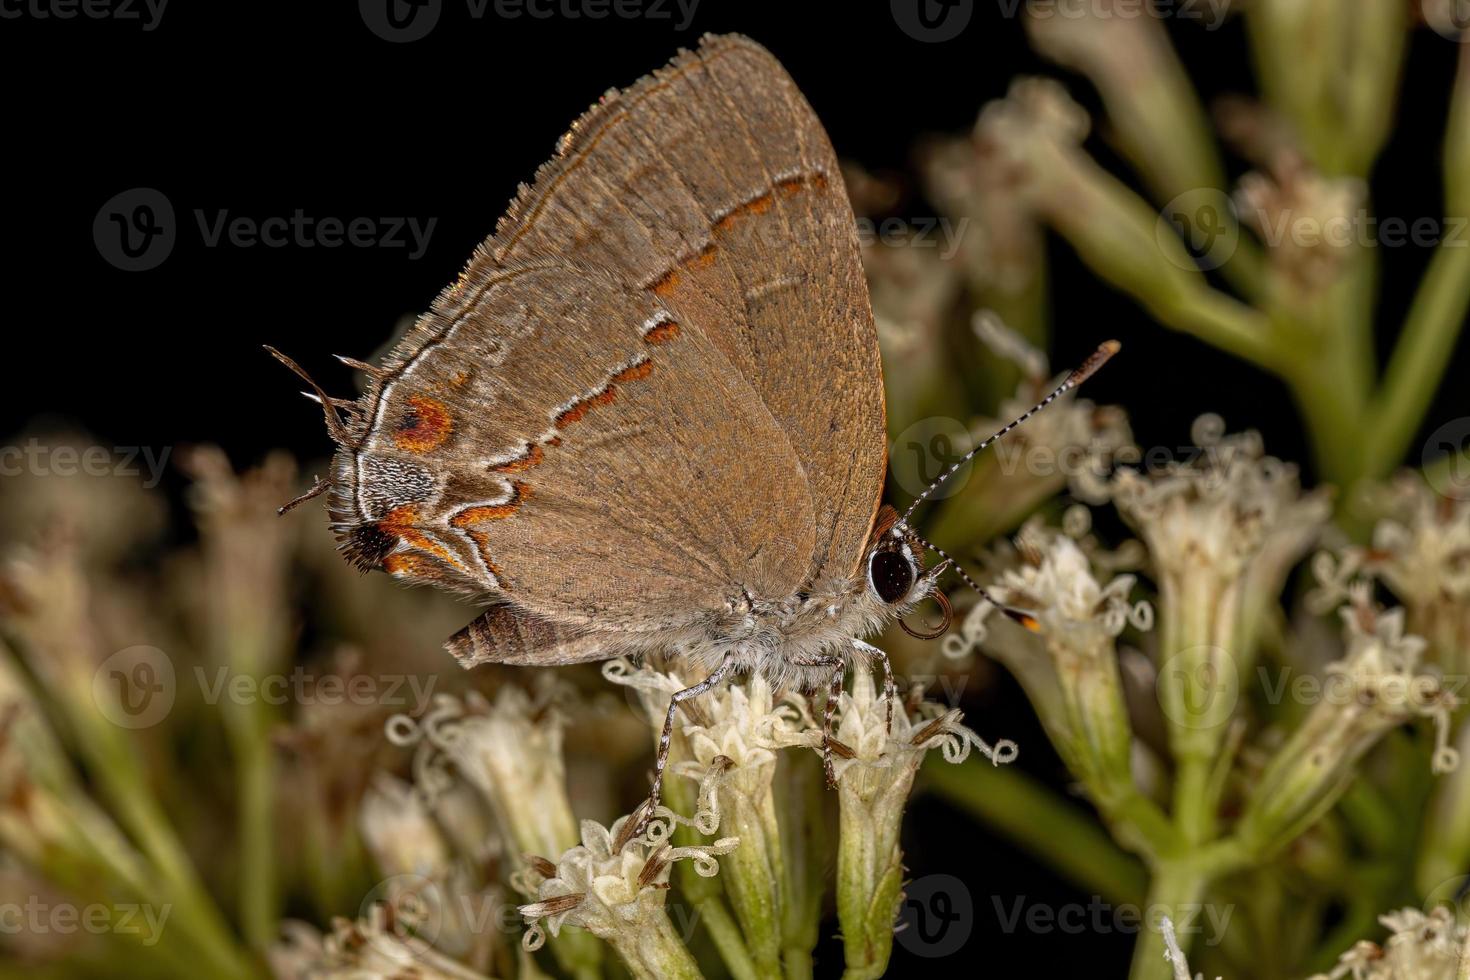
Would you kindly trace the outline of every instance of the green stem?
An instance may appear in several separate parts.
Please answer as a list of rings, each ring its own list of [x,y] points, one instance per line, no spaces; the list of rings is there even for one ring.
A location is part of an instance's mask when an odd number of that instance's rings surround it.
[[[120,823],[135,839],[140,849],[157,869],[170,898],[175,904],[173,917],[181,929],[189,932],[219,977],[251,977],[255,971],[243,958],[219,908],[199,879],[189,855],[173,831],[162,808],[149,792],[139,760],[117,729],[100,716],[82,708],[69,713],[78,730],[78,745],[104,794],[115,809]]]
[[[1438,247],[1418,290],[1367,420],[1367,434],[1363,437],[1364,475],[1379,478],[1401,463],[1445,372],[1470,306],[1470,250],[1461,242],[1444,242]]]
[[[242,716],[234,741],[237,770],[237,809],[240,832],[240,917],[242,930],[250,947],[262,951],[268,949],[276,937],[278,918],[275,901],[274,810],[273,754],[269,739],[269,718],[262,704],[234,706]]]
[[[1149,889],[1147,904],[1147,920],[1136,944],[1129,975],[1130,980],[1169,980],[1173,974],[1169,961],[1165,957],[1165,946],[1158,922],[1160,914],[1168,914],[1177,925],[1185,919],[1180,913],[1182,907],[1197,903],[1207,884],[1207,879],[1200,869],[1192,864],[1178,864],[1164,863],[1157,869]],[[1181,949],[1187,954],[1190,934],[1182,931],[1178,937]]]
[[[760,974],[746,945],[740,929],[722,899],[717,895],[700,902],[697,906],[702,922],[731,976],[737,980],[758,980]]]
[[[1034,854],[1081,887],[1118,904],[1139,902],[1146,890],[1144,866],[1119,848],[1088,816],[1013,767],[997,767],[972,759],[962,764],[926,766],[923,771],[923,786],[993,827]]]

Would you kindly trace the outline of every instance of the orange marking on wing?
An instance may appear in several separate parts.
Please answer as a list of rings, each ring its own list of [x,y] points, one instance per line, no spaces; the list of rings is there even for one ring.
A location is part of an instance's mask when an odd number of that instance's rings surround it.
[[[644,341],[651,345],[656,345],[666,343],[678,337],[681,329],[676,321],[666,321],[654,327],[644,334]]]
[[[415,453],[425,453],[437,448],[447,440],[453,429],[453,423],[448,407],[441,402],[423,395],[412,395],[407,400],[411,409],[404,414],[393,434],[394,443],[398,448]]]
[[[553,436],[545,441],[545,445],[552,448],[557,447],[561,445],[561,440],[559,436]]]
[[[491,472],[504,473],[523,472],[541,463],[544,458],[544,451],[540,445],[530,445],[525,452],[519,458],[491,467]]]
[[[654,368],[651,360],[643,360],[615,374],[611,380],[608,392],[610,394],[615,391],[615,385],[645,378],[649,376]]]
[[[749,216],[763,214],[769,211],[773,205],[773,199],[770,193],[763,193],[757,197],[734,208],[716,223],[715,228],[716,232],[727,232],[741,219]]]
[[[557,416],[554,423],[558,429],[581,420],[594,407],[610,404],[616,399],[616,389],[610,385],[601,391],[578,401]]]
[[[653,371],[652,362],[645,358],[621,370],[612,376],[602,390],[576,402],[556,416],[554,426],[559,429],[583,419],[591,409],[611,404],[616,401],[619,385],[625,383],[645,378]],[[548,445],[559,445],[559,439],[546,441]]]
[[[654,294],[663,297],[669,296],[677,287],[680,280],[680,276],[676,270],[670,270],[651,287]]]
[[[390,574],[397,575],[408,575],[421,578],[433,578],[435,570],[432,563],[426,556],[417,553],[405,552],[389,555],[383,562],[383,569]]]
[[[716,246],[712,244],[707,246],[695,256],[686,262],[689,267],[698,269],[701,268],[706,268],[713,264],[716,258]]]
[[[378,530],[387,535],[401,539],[412,547],[440,558],[463,571],[464,567],[453,553],[436,540],[421,531],[417,523],[419,516],[417,505],[405,504],[393,509],[377,523]],[[384,559],[384,567],[388,569],[388,559]],[[390,554],[389,559],[396,557]]]
[[[473,525],[496,520],[503,520],[513,515],[523,502],[532,496],[531,488],[524,483],[516,482],[512,485],[512,494],[509,500],[502,504],[476,506],[468,508],[454,515],[450,521],[452,526],[463,529]]]

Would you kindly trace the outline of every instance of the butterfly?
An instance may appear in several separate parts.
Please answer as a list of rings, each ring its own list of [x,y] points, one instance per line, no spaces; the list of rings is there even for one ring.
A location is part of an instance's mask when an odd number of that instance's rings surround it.
[[[610,92],[576,123],[466,267],[380,365],[343,358],[368,376],[357,400],[330,399],[290,358],[274,353],[312,386],[337,447],[329,477],[286,508],[325,491],[340,548],[354,565],[468,595],[488,608],[446,644],[464,667],[487,663],[542,666],[669,653],[706,679],[672,696],[663,727],[647,813],[657,806],[677,708],[733,675],[759,672],[780,688],[830,689],[823,715],[823,755],[831,782],[831,718],[849,664],[883,666],[890,713],[894,686],[887,656],[863,640],[931,595],[951,560],[915,533],[908,515],[881,505],[887,448],[882,367],[854,219],[832,146],[812,109],[772,54],[743,36],[714,36],[626,90]],[[1117,348],[1110,343],[1037,407],[973,449],[971,456],[1086,377]],[[925,547],[945,559],[926,570]],[[1034,629],[1027,613],[1005,611]]]

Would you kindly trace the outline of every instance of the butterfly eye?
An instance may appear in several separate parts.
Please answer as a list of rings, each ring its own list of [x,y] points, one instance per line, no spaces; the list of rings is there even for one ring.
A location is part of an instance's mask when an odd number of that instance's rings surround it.
[[[868,570],[869,585],[880,599],[889,604],[898,603],[908,595],[914,583],[916,570],[912,561],[899,550],[884,549],[875,551],[870,559]]]

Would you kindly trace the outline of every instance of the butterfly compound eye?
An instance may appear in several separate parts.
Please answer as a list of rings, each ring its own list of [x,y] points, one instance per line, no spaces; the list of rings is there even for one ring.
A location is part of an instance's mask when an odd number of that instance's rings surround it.
[[[884,602],[894,604],[904,599],[909,593],[915,580],[916,571],[912,561],[898,550],[876,550],[870,559],[868,570],[869,585]]]

